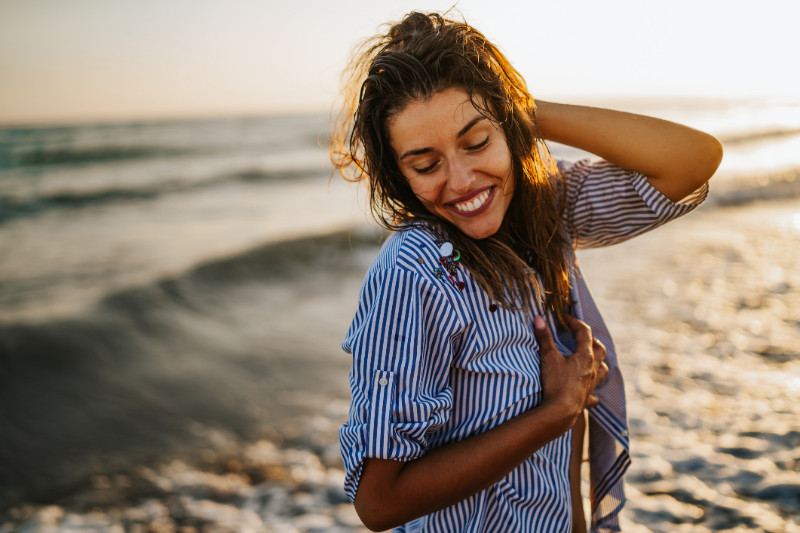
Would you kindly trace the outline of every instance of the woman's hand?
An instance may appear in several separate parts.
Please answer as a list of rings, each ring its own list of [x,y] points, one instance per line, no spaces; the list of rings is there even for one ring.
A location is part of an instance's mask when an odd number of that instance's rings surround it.
[[[541,374],[543,393],[542,404],[555,403],[576,417],[586,408],[594,407],[600,401],[593,391],[609,375],[609,369],[604,361],[606,349],[592,334],[590,327],[578,319],[567,315],[564,319],[575,336],[576,344],[574,352],[565,358],[557,349],[550,330],[543,319],[537,316],[534,321],[534,331],[540,347]]]

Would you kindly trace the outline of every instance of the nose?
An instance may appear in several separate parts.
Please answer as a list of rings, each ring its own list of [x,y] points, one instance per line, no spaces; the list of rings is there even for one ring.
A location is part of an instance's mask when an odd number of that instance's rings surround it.
[[[448,163],[449,167],[448,182],[449,187],[456,193],[465,193],[470,191],[475,180],[475,175],[472,168],[464,158],[456,155],[452,157]]]

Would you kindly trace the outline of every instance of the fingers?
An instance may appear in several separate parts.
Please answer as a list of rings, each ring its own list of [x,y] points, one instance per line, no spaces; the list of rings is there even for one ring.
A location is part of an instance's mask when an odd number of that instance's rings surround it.
[[[597,383],[599,384],[605,381],[608,377],[610,373],[610,369],[604,361],[602,363],[598,371],[597,379]]]
[[[592,334],[592,330],[587,323],[571,315],[564,315],[564,321],[569,329],[571,329],[573,333],[577,333],[581,331],[585,331],[590,335]]]
[[[592,338],[592,346],[593,356],[599,361],[604,361],[606,353],[606,349],[603,343],[596,338]]]
[[[534,331],[536,339],[539,344],[542,353],[553,351],[558,352],[550,330],[541,316],[536,316],[534,319]]]
[[[591,329],[587,324],[580,320],[569,315],[565,315],[564,319],[567,326],[574,334],[577,345],[584,346],[588,349],[595,340],[592,337]],[[541,316],[534,317],[534,330],[537,340],[541,346],[550,349],[556,349],[552,335],[544,320]],[[606,349],[603,347],[603,355]]]
[[[605,362],[606,350],[605,346],[597,339],[593,338],[592,346],[595,363],[598,365],[597,370],[597,378],[596,383],[599,384],[603,382],[609,375],[609,368]]]
[[[584,408],[591,408],[597,406],[600,402],[600,401],[598,396],[594,394],[590,394],[586,399],[584,406]]]
[[[564,321],[568,328],[575,334],[576,338],[580,335],[583,336],[591,337],[591,328],[584,322],[570,315],[564,315]]]
[[[607,379],[610,372],[605,360],[607,350],[601,341],[593,337],[591,328],[579,319],[567,315],[564,318],[566,326],[573,332],[576,343],[573,353],[568,357],[553,357],[561,354],[557,347],[551,331],[542,316],[535,317],[533,322],[536,339],[539,345],[543,366],[543,393],[560,396],[569,395],[575,398],[574,406],[583,404],[583,408],[593,408],[599,404],[600,400],[594,389]]]
[[[602,383],[608,376],[610,372],[608,367],[606,363],[602,362],[598,370],[595,381],[595,387]],[[591,408],[597,406],[600,402],[599,397],[593,392],[588,395],[584,404],[584,408]]]
[[[593,361],[594,365],[598,366],[603,361],[606,351],[605,346],[598,340],[592,337],[591,328],[586,324],[580,320],[568,315],[564,316],[566,324],[573,332],[576,343],[576,347],[573,355],[580,353],[588,355]],[[540,316],[534,317],[534,332],[542,352],[549,352],[560,353],[557,348],[551,332],[547,326],[545,320]]]

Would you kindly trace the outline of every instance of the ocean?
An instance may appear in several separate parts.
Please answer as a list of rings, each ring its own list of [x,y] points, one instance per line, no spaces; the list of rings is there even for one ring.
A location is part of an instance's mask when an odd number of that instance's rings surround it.
[[[179,458],[208,458],[233,447],[265,439],[278,445],[312,435],[319,412],[339,423],[347,404],[349,358],[338,348],[353,312],[359,284],[383,234],[369,223],[363,191],[332,174],[327,152],[330,124],[326,114],[76,124],[0,128],[0,508],[25,504],[60,502],[102,475]],[[682,122],[715,134],[724,142],[725,156],[704,211],[795,198],[800,212],[800,100],[618,102],[617,106]],[[551,145],[554,156],[573,160],[587,155],[566,147]],[[335,457],[335,441],[318,449]]]

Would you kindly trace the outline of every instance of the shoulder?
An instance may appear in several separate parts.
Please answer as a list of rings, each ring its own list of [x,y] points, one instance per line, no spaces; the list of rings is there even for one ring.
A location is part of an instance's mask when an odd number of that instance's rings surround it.
[[[438,308],[437,313],[454,313],[459,323],[467,323],[469,314],[464,296],[456,283],[449,282],[450,276],[446,275],[440,262],[440,247],[443,243],[432,228],[427,223],[414,223],[405,226],[389,236],[367,272],[361,295],[362,300],[376,301],[386,299],[386,292],[396,293],[401,300],[418,297],[428,306]],[[465,279],[469,274],[463,273]],[[465,270],[460,268],[459,273]]]
[[[423,322],[430,331],[438,331],[446,337],[453,335],[464,328],[469,316],[463,308],[463,303],[458,300],[457,290],[436,276],[436,267],[439,263],[436,237],[428,228],[416,226],[406,227],[390,235],[367,272],[360,293],[356,312],[343,347],[349,352],[356,340],[366,332],[383,331],[386,324],[392,324],[393,328],[413,328]]]
[[[439,247],[442,243],[438,241],[432,229],[425,224],[419,223],[405,225],[401,230],[394,232],[388,237],[370,268],[369,274],[374,275],[382,271],[391,270],[399,270],[426,279],[432,275],[436,266],[438,265]]]

